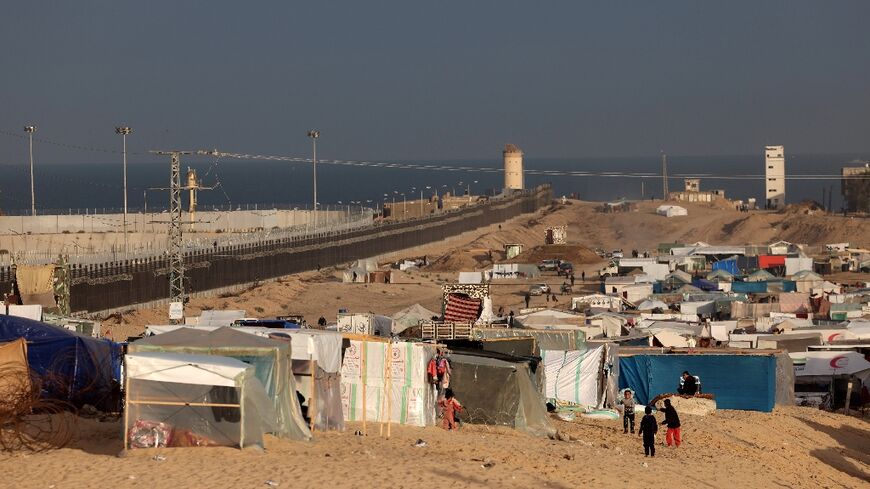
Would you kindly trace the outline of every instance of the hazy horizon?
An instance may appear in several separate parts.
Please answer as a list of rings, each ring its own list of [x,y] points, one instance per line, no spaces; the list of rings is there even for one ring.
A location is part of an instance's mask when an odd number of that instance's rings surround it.
[[[543,5],[512,1],[449,2],[433,6],[391,1],[294,4],[270,1],[253,5],[222,1],[151,2],[137,3],[86,0],[61,4],[21,3],[8,4],[0,22],[1,62],[7,69],[0,81],[0,130],[20,135],[23,124],[38,125],[37,137],[72,145],[119,150],[121,139],[112,132],[116,125],[131,125],[130,149],[205,148],[307,157],[310,153],[309,128],[321,130],[320,153],[326,159],[426,160],[440,161],[497,157],[505,143],[517,144],[530,156],[542,158],[613,158],[657,155],[659,151],[688,156],[761,155],[765,144],[783,144],[787,155],[870,153],[870,62],[870,36],[865,36],[870,2],[853,0],[822,4],[807,0],[703,4],[687,0],[609,4],[554,3]],[[72,163],[104,156],[69,148],[38,145],[39,163]],[[0,164],[26,161],[26,143],[0,134]]]

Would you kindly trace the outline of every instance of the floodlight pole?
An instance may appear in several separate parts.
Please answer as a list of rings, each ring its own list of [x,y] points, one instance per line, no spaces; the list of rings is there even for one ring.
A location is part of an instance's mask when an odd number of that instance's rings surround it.
[[[128,205],[127,180],[127,155],[126,138],[133,130],[129,127],[116,127],[114,132],[122,136],[123,144],[123,225],[124,241],[125,259],[128,259],[128,244],[127,227]]]
[[[307,136],[312,139],[312,145],[313,159],[312,157],[313,167],[313,223],[315,233],[317,229],[317,182],[316,165],[317,161],[316,146],[317,139],[319,138],[320,134],[318,130],[308,130]]]
[[[36,216],[35,203],[35,190],[34,173],[33,150],[33,134],[36,130],[36,126],[32,125],[24,126],[24,131],[28,134],[29,144],[30,181],[31,187],[31,215]]]

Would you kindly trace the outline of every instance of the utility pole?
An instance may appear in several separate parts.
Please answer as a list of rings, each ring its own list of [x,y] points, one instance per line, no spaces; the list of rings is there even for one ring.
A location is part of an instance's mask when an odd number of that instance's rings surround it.
[[[34,174],[33,151],[33,134],[36,130],[36,126],[32,125],[24,126],[24,131],[28,134],[29,144],[30,179],[31,187],[31,211],[33,216],[36,216],[35,203],[35,191]]]
[[[180,166],[181,155],[191,155],[191,151],[152,151],[152,153],[162,155],[169,155],[171,164],[170,173],[170,203],[169,212],[170,216],[169,231],[169,296],[170,303],[184,303],[184,267],[182,247],[182,214]],[[179,318],[171,318],[175,323]]]
[[[667,201],[669,192],[668,187],[667,162],[667,154],[663,151],[661,152],[662,162],[662,167],[663,189],[663,200]]]
[[[313,224],[315,233],[317,229],[317,180],[316,165],[317,161],[316,146],[317,139],[319,138],[320,134],[318,130],[308,130],[307,136],[312,139],[312,145],[313,157],[312,159],[313,165]]]
[[[127,159],[126,138],[133,130],[129,127],[124,126],[122,127],[115,127],[115,133],[121,135],[123,140],[123,223],[124,243],[125,259],[128,259],[128,247],[127,224],[128,205],[127,182]]]

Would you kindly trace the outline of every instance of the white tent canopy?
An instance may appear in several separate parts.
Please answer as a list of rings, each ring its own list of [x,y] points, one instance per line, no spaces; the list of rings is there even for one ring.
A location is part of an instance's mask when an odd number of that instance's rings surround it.
[[[209,385],[233,387],[237,385],[238,380],[250,366],[243,362],[231,358],[207,355],[177,354],[150,352],[129,354],[125,356],[127,377],[131,379],[199,385]]]
[[[870,364],[861,353],[853,351],[808,351],[808,352],[789,353],[795,363],[795,375],[799,377],[812,376],[820,376],[827,377],[835,375],[857,375],[865,383],[870,377]]]
[[[434,316],[438,315],[434,312],[429,310],[418,303],[399,311],[392,316],[393,322],[393,329],[392,333],[396,335],[411,327],[417,326],[420,321],[430,320]]]

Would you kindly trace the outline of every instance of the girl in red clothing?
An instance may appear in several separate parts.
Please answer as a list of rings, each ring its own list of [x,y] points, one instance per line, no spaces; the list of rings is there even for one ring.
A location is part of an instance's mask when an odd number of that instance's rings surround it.
[[[445,430],[453,430],[457,428],[457,425],[455,415],[460,412],[461,412],[462,408],[461,404],[455,399],[452,389],[448,388],[445,391],[445,397],[437,402],[442,409],[443,426]]]

